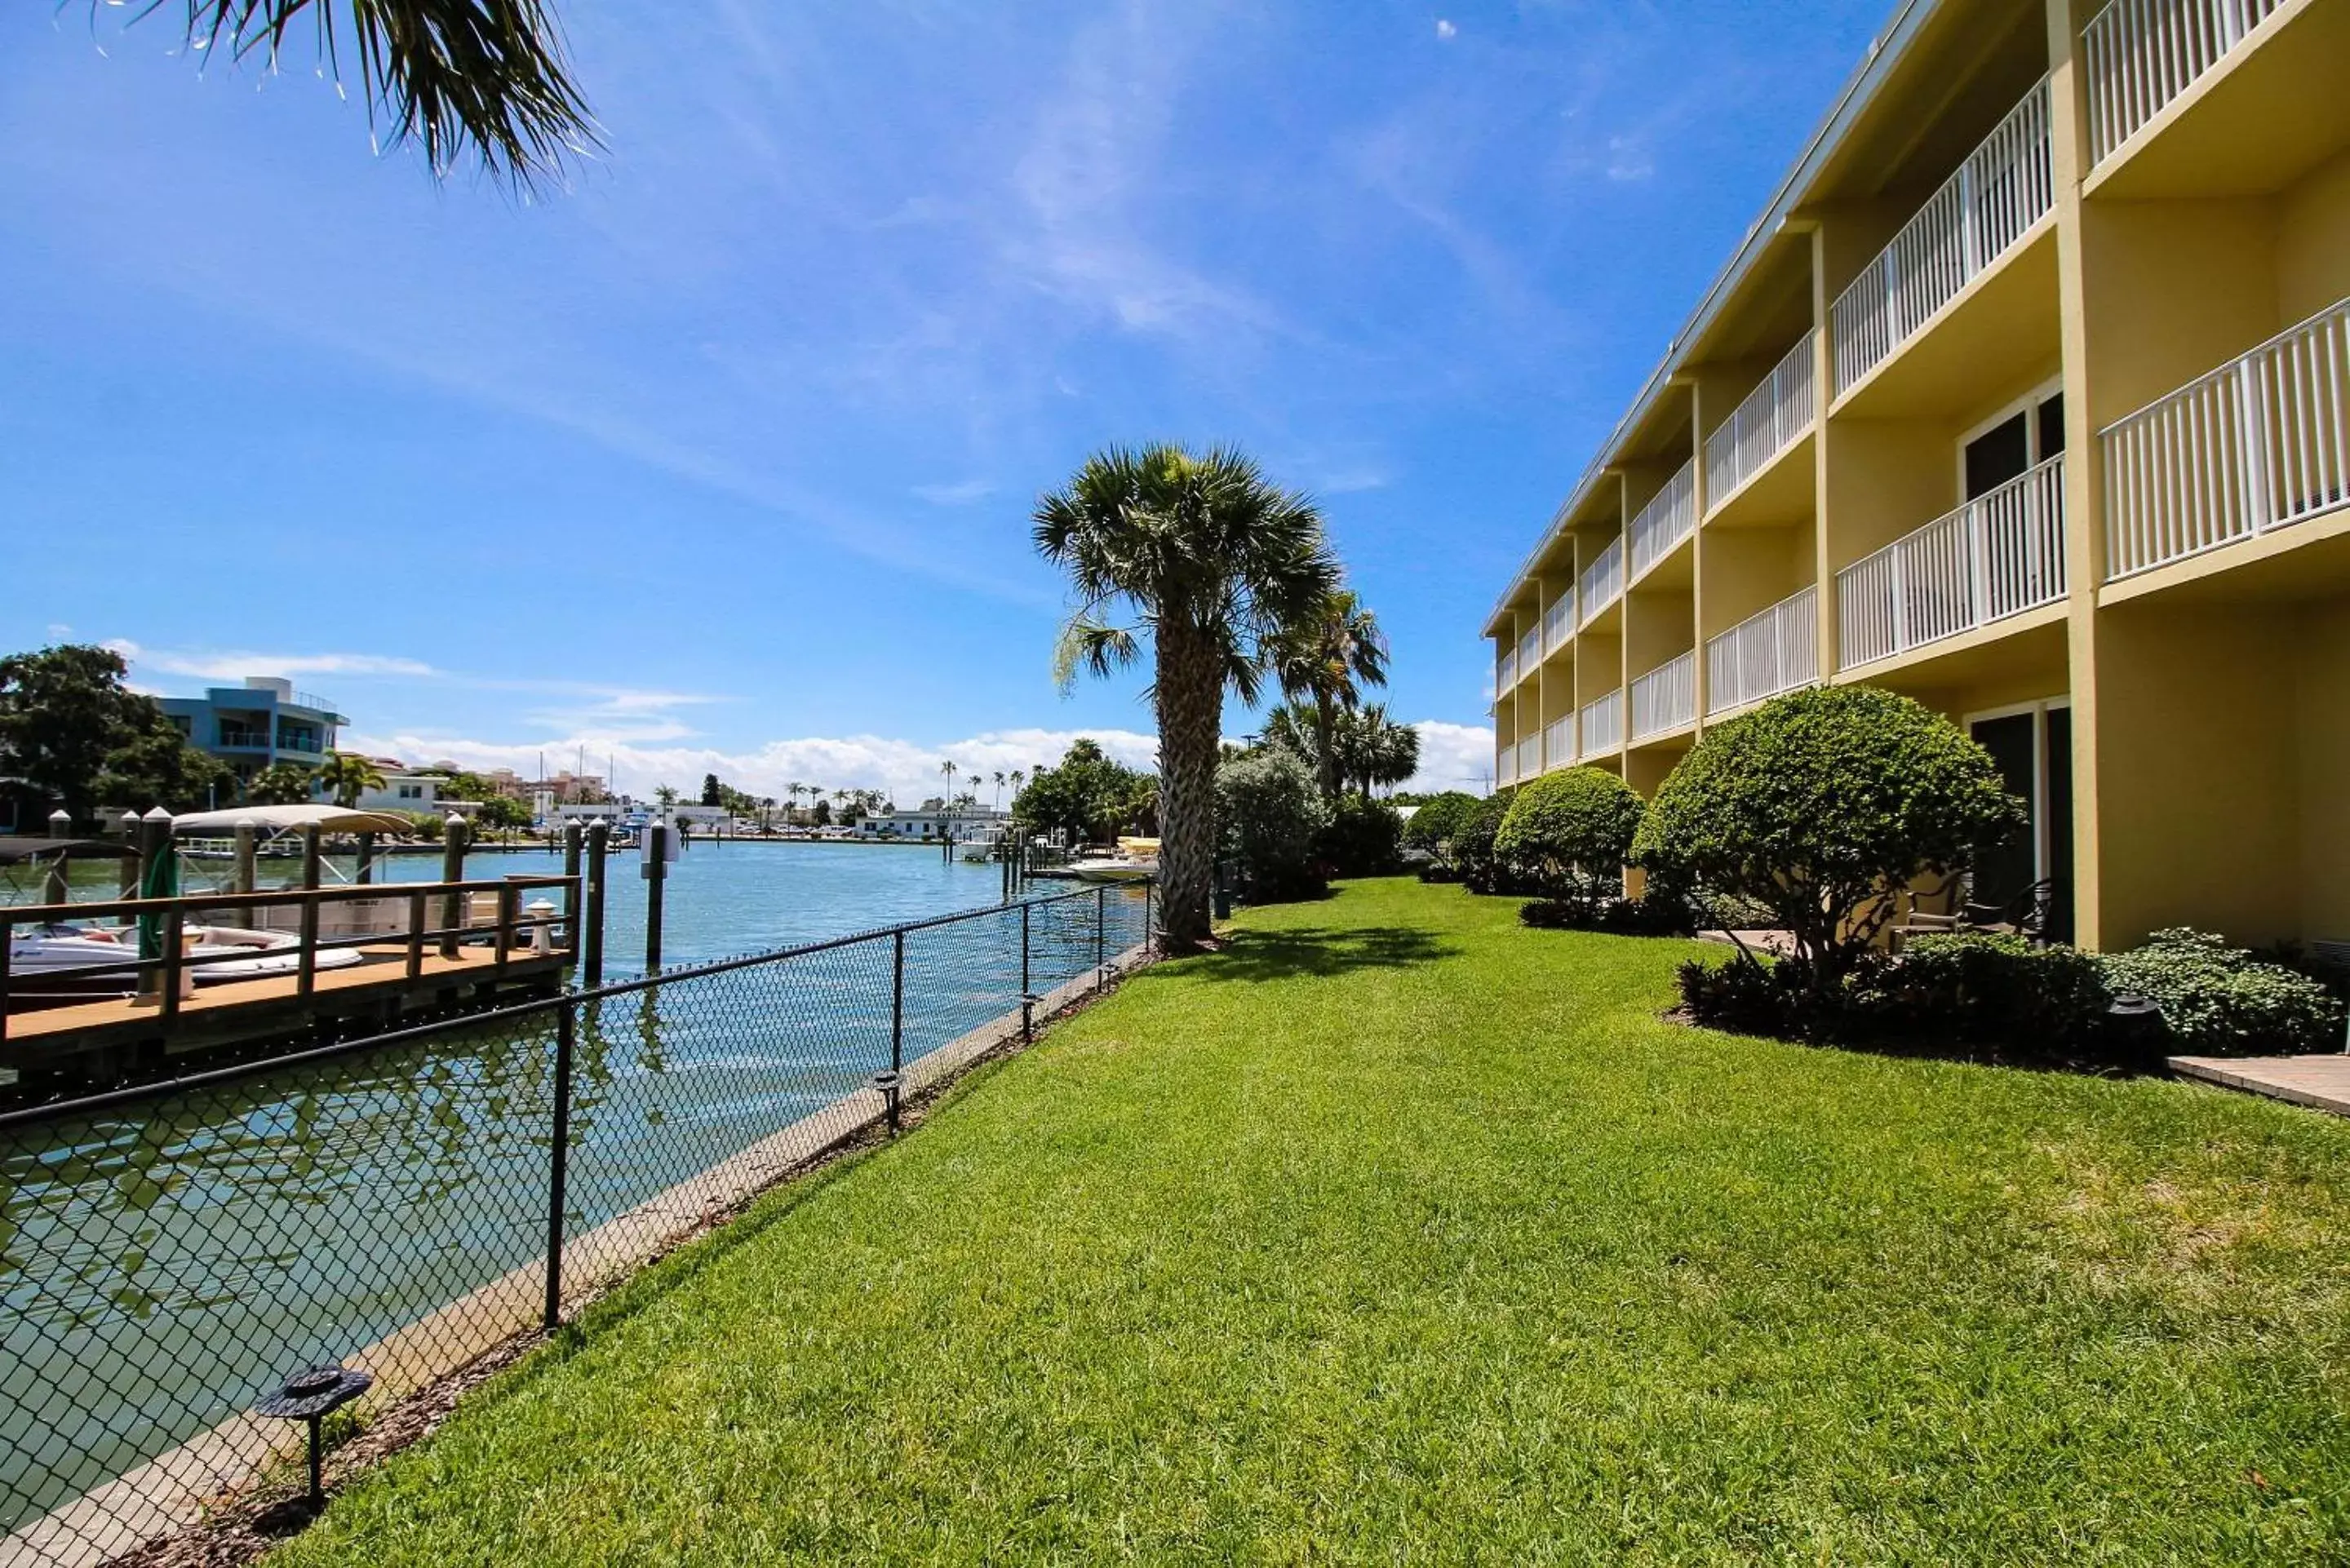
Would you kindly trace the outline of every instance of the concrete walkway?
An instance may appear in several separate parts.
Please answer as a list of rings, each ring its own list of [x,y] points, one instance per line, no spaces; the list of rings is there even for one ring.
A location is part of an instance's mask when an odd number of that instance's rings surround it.
[[[2350,1054],[2321,1054],[2304,1055],[2233,1058],[2178,1056],[2168,1058],[2168,1065],[2175,1073],[2238,1090],[2264,1096],[2350,1117]]]

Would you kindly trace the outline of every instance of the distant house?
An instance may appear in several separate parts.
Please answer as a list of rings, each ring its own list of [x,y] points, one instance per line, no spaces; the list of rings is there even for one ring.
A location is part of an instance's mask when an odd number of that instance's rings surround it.
[[[266,677],[246,677],[241,685],[211,688],[201,697],[165,697],[158,703],[192,745],[227,764],[242,784],[265,768],[282,762],[315,769],[335,747],[338,730],[349,722],[323,698],[296,691],[288,680]]]
[[[893,811],[862,817],[857,824],[857,836],[868,838],[889,837],[914,838],[950,836],[959,839],[979,836],[1009,824],[1010,813],[986,805],[951,806],[932,800],[917,811]]]
[[[362,792],[356,804],[359,809],[445,815],[452,812],[470,819],[481,810],[477,802],[448,798],[443,793],[450,780],[436,773],[406,771],[397,761],[388,765],[380,758],[376,763],[384,775],[384,785]]]

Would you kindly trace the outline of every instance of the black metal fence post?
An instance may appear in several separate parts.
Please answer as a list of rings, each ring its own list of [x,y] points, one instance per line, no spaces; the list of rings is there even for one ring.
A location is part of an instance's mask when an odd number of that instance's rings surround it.
[[[905,932],[901,929],[894,933],[890,1064],[884,1091],[886,1096],[888,1125],[893,1135],[899,1129],[899,1089],[902,1069]]]
[[[562,1284],[562,1252],[565,1241],[568,1150],[577,1002],[567,998],[558,1005],[551,1144],[544,1327],[550,1333],[559,1324]]]
[[[1142,884],[1144,896],[1143,946],[1146,956],[1155,953],[1157,950],[1153,922],[1153,895],[1154,878],[1146,877]]]
[[[1099,992],[1106,988],[1106,946],[1107,886],[1096,889],[1096,918],[1095,944],[1096,992]]]
[[[1033,905],[1024,901],[1020,905],[1021,921],[1021,969],[1020,986],[1023,1042],[1033,1042],[1035,998],[1031,975],[1031,915]]]

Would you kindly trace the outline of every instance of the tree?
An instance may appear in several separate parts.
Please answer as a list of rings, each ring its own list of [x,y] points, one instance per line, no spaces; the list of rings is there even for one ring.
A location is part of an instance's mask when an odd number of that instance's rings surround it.
[[[305,10],[311,15],[323,63],[339,79],[343,28],[356,45],[359,91],[373,125],[388,125],[387,143],[416,140],[435,177],[445,175],[470,152],[495,177],[526,189],[543,176],[559,172],[566,154],[588,151],[596,145],[595,128],[583,98],[571,78],[555,21],[543,0],[348,0],[338,7],[318,0],[185,0],[185,35],[191,51],[205,61],[257,55],[274,71],[287,32]],[[134,18],[163,7],[160,1],[130,13]]]
[[[1282,627],[1269,652],[1277,684],[1292,702],[1306,702],[1313,740],[1312,758],[1326,800],[1335,801],[1344,785],[1336,737],[1339,714],[1356,709],[1362,687],[1386,684],[1388,646],[1373,615],[1351,591],[1338,590],[1314,605],[1306,615]]]
[[[1334,747],[1341,780],[1368,796],[1376,787],[1404,783],[1419,770],[1419,741],[1416,727],[1393,723],[1383,704],[1370,704],[1355,712],[1340,711],[1336,727]]]
[[[1257,901],[1304,896],[1320,889],[1314,866],[1317,837],[1330,821],[1330,810],[1307,763],[1284,749],[1261,747],[1217,768],[1216,780],[1222,852],[1235,864],[1246,896]]]
[[[1156,794],[1157,780],[1110,760],[1096,741],[1082,737],[1074,742],[1058,767],[1037,769],[1013,800],[1014,819],[1039,831],[1062,830],[1079,839],[1097,841],[1113,836],[1122,828],[1138,824],[1139,807],[1146,808]]]
[[[1494,856],[1528,872],[1540,892],[1587,906],[1612,886],[1621,888],[1621,873],[1645,811],[1639,796],[1618,775],[1587,764],[1544,775],[1519,788],[1495,835]]]
[[[1148,637],[1154,666],[1149,688],[1158,726],[1164,933],[1173,948],[1194,946],[1210,935],[1210,885],[1215,846],[1215,781],[1224,694],[1256,701],[1269,645],[1283,627],[1296,624],[1339,586],[1339,567],[1328,550],[1320,514],[1304,496],[1274,486],[1253,462],[1226,448],[1195,455],[1176,445],[1156,445],[1140,450],[1109,449],[1091,457],[1065,487],[1042,497],[1034,514],[1035,544],[1043,556],[1069,574],[1076,603],[1055,649],[1056,674],[1066,691],[1082,668],[1103,677],[1140,659]]]
[[[1783,695],[1707,732],[1659,787],[1633,845],[1632,860],[1655,874],[1764,905],[1790,936],[1814,1002],[1842,983],[1894,909],[1891,891],[1921,875],[1947,876],[1968,869],[1980,849],[2002,842],[2026,821],[2023,804],[2007,794],[1990,755],[1952,723],[1910,699],[1870,686],[1815,688]]]
[[[1440,792],[1419,805],[1401,830],[1404,844],[1424,851],[1442,861],[1451,861],[1452,840],[1481,804],[1475,796],[1458,791]]]
[[[145,812],[159,805],[173,813],[206,808],[235,794],[235,774],[224,763],[187,743],[177,726],[151,701],[147,701],[131,735],[109,753],[94,784],[94,793],[101,805]]]
[[[246,782],[245,794],[248,800],[258,805],[289,805],[308,803],[313,798],[318,771],[290,761],[275,763],[257,771]]]
[[[699,805],[716,808],[723,804],[723,787],[717,776],[713,774],[706,774],[702,787]]]
[[[679,798],[679,791],[672,786],[662,784],[656,786],[654,796],[656,804],[661,810],[666,811],[677,805]]]
[[[996,770],[993,775],[995,787],[995,794],[993,805],[996,809],[1001,809],[1003,793],[1007,778],[1005,771]]]
[[[385,774],[369,759],[356,753],[331,753],[317,772],[317,781],[329,794],[337,805],[346,809],[355,808],[361,795],[368,791],[385,787]]]
[[[44,815],[52,805],[60,805],[78,822],[88,820],[98,802],[98,781],[114,753],[150,732],[151,717],[162,717],[153,701],[130,691],[123,684],[129,668],[118,653],[98,646],[65,644],[0,659],[0,774],[15,775],[21,794]]]

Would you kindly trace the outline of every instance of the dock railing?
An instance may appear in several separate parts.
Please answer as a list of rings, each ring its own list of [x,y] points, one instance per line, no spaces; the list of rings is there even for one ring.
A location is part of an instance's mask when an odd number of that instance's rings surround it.
[[[446,882],[373,883],[241,893],[204,893],[63,904],[0,906],[0,1046],[10,1038],[9,1012],[37,984],[123,979],[139,996],[151,1000],[163,1022],[178,1018],[188,985],[206,966],[246,963],[274,953],[292,952],[297,997],[315,994],[319,954],[343,950],[404,946],[406,979],[421,977],[428,943],[483,941],[494,947],[493,971],[503,971],[540,929],[563,932],[554,944],[567,952],[576,946],[582,915],[580,877],[525,875]],[[56,926],[84,933],[107,919],[121,922],[123,953],[88,963],[17,971],[13,945],[19,929]],[[252,923],[279,909],[293,911],[297,937],[294,949],[242,948],[211,954],[188,953],[186,937],[191,929],[226,918]],[[317,935],[326,909],[366,901],[406,905],[399,929],[338,937]],[[564,899],[555,915],[533,915],[525,909],[525,894],[559,892]],[[488,919],[474,919],[471,904],[475,894],[496,900]],[[434,911],[443,911],[442,924],[432,924]]]
[[[897,1127],[907,1101],[1149,958],[1156,890],[1149,882],[1081,888],[805,945],[684,967],[133,1089],[0,1114],[5,1248],[0,1248],[0,1562],[56,1567],[104,1562],[190,1524],[298,1449],[302,1432],[251,1414],[254,1403],[297,1369],[337,1363],[374,1376],[362,1417],[569,1317],[592,1297],[850,1138]]]

